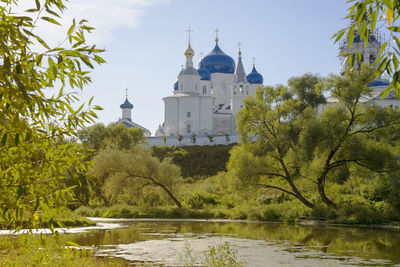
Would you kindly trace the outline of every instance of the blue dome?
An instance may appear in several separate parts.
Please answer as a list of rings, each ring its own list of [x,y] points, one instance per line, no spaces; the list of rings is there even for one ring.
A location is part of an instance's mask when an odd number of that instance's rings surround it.
[[[132,109],[133,107],[133,105],[129,102],[127,98],[126,98],[125,102],[122,104],[120,106],[121,109],[127,108]]]
[[[174,84],[174,89],[176,92],[179,88],[179,85],[177,80]]]
[[[213,50],[207,55],[201,61],[204,67],[205,68],[211,73],[229,73],[233,74],[235,70],[235,66],[236,66],[235,62],[231,57],[227,55],[219,48],[218,44],[217,42]]]
[[[200,73],[201,79],[202,80],[211,80],[211,74],[204,66],[202,61],[201,60],[200,65],[198,71],[199,75]]]
[[[253,66],[253,68],[251,72],[247,75],[247,81],[251,84],[262,84],[263,82],[263,77],[260,73],[259,74],[255,68],[255,66]]]
[[[376,87],[385,86],[385,87],[389,86],[390,83],[388,81],[381,79],[376,79],[367,86],[372,87]]]

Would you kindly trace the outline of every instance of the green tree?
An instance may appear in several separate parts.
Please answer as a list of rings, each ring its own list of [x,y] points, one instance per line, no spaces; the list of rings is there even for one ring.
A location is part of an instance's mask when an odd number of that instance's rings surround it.
[[[179,134],[177,137],[177,139],[179,143],[180,147],[181,145],[181,143],[184,138],[183,135]]]
[[[256,96],[245,99],[243,108],[238,115],[238,129],[243,143],[233,148],[228,166],[228,170],[232,172],[247,184],[278,190],[295,197],[308,207],[313,208],[317,205],[311,201],[309,197],[313,192],[318,192],[322,201],[329,207],[336,207],[336,203],[326,194],[326,185],[334,181],[334,171],[344,166],[359,166],[377,172],[393,171],[400,167],[394,152],[394,147],[381,136],[387,131],[400,124],[400,113],[392,108],[384,108],[371,104],[365,104],[361,102],[372,93],[368,85],[374,77],[374,70],[362,68],[361,73],[348,71],[343,77],[333,75],[325,81],[324,87],[331,92],[331,97],[338,101],[333,104],[329,104],[321,114],[312,105],[302,102],[296,94],[291,96],[291,90],[282,86],[258,88]]]
[[[101,108],[91,106],[91,102],[76,107],[78,99],[73,93],[73,89],[81,89],[90,82],[89,71],[95,62],[100,64],[105,62],[98,54],[103,51],[86,43],[85,34],[92,30],[83,19],[78,24],[74,20],[65,37],[57,46],[51,47],[45,42],[44,38],[35,34],[38,20],[58,25],[58,19],[66,8],[63,0],[32,1],[33,7],[27,11],[30,16],[23,16],[13,13],[19,0],[2,0],[0,10],[1,17],[0,30],[0,209],[0,215],[7,224],[16,227],[21,225],[23,219],[27,218],[34,224],[38,220],[40,212],[61,206],[72,197],[71,188],[66,188],[62,183],[66,169],[74,168],[76,172],[84,172],[86,167],[80,163],[80,159],[85,157],[84,153],[72,144],[65,141],[67,138],[75,136],[78,129],[96,118],[95,110]],[[57,87],[56,94],[52,94]],[[67,87],[72,89],[67,92]]]
[[[122,124],[110,124],[106,127],[103,123],[99,123],[89,127],[82,129],[78,132],[78,137],[81,142],[86,145],[90,148],[96,151],[107,146],[109,144],[117,145],[116,146],[121,149],[128,149],[132,148],[138,144],[145,142],[142,130],[138,128],[128,127]]]
[[[214,141],[214,137],[211,135],[207,135],[208,138],[211,145]]]
[[[110,146],[102,150],[95,156],[93,168],[94,174],[102,180],[107,187],[108,196],[115,199],[119,193],[128,190],[132,190],[132,187],[137,188],[141,188],[150,187],[159,188],[179,207],[183,207],[176,197],[174,193],[182,181],[180,170],[176,165],[172,164],[170,158],[166,158],[161,161],[152,155],[151,149],[141,146],[137,146],[133,149],[129,150],[123,150]]]
[[[194,145],[195,144],[197,139],[196,138],[196,134],[194,133],[192,133],[191,137],[191,141]]]
[[[339,31],[332,37],[337,42],[341,40],[345,40],[351,49],[354,39],[358,35],[366,47],[371,35],[379,28],[384,27],[389,33],[389,38],[383,42],[382,46],[379,52],[380,56],[375,63],[378,67],[378,74],[386,72],[393,78],[387,89],[381,94],[384,98],[393,88],[398,99],[400,96],[400,68],[399,70],[400,42],[399,36],[400,30],[400,2],[396,0],[349,0],[352,4],[349,8],[346,18],[350,19],[352,22],[349,26]],[[357,59],[362,58],[358,54],[356,59],[355,55],[349,55],[349,59],[350,67],[352,67]]]

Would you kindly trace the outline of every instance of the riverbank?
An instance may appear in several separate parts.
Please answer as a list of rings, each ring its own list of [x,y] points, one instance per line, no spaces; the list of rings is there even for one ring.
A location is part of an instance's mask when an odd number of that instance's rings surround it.
[[[115,218],[158,219],[223,219],[236,220],[277,222],[311,224],[348,225],[354,225],[380,227],[400,227],[400,222],[389,214],[385,214],[372,208],[349,206],[345,208],[334,211],[330,210],[311,210],[301,206],[299,207],[289,203],[276,204],[245,208],[235,208],[231,209],[221,208],[193,209],[189,208],[163,207],[152,208],[121,205],[117,205],[106,207],[97,207],[93,208],[87,207],[81,207],[74,211],[77,215],[87,217]]]
[[[36,225],[32,225],[32,222],[27,220],[22,220],[18,226],[21,228],[44,228],[57,227],[55,226],[62,227],[81,227],[94,226],[97,224],[83,216],[78,215],[74,213],[69,210],[64,210],[60,216],[56,216],[49,219],[40,218]],[[0,219],[0,230],[9,230],[15,228],[5,223],[5,222]]]

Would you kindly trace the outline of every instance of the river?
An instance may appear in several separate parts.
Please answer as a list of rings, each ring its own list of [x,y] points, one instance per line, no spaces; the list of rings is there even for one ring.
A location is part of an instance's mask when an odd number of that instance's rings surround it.
[[[136,265],[148,262],[161,266],[181,266],[192,259],[197,264],[204,263],[204,251],[209,247],[229,242],[230,248],[237,251],[238,260],[244,263],[244,266],[400,266],[400,230],[365,227],[319,226],[292,225],[277,223],[232,221],[188,220],[110,220],[109,222],[121,224],[121,228],[107,229],[93,229],[82,233],[66,234],[69,240],[83,246],[92,246],[95,250],[95,255],[103,257],[114,257],[120,259],[121,263]]]

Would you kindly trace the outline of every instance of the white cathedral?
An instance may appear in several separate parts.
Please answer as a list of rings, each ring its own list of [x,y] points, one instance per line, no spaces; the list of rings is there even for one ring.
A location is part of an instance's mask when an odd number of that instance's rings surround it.
[[[193,61],[194,51],[191,47],[189,35],[188,46],[184,53],[187,62],[178,75],[178,79],[174,85],[173,95],[163,98],[165,109],[164,122],[157,130],[154,137],[150,137],[150,131],[132,121],[131,116],[132,105],[127,98],[121,106],[122,112],[122,118],[116,123],[122,123],[127,126],[141,128],[148,139],[149,145],[176,145],[176,137],[180,135],[185,136],[195,135],[204,137],[201,144],[209,144],[206,136],[210,135],[220,139],[218,143],[226,143],[224,137],[229,135],[233,142],[237,142],[238,138],[236,130],[236,115],[243,105],[243,99],[250,95],[254,96],[258,86],[263,85],[263,76],[257,72],[254,63],[251,71],[247,76],[244,69],[240,47],[239,48],[237,66],[234,59],[222,51],[218,44],[218,35],[214,49],[201,60],[197,69],[194,66]],[[363,42],[356,33],[351,50],[347,40],[340,45],[340,53],[347,52],[354,54],[362,54],[360,63],[373,63],[378,56],[382,41],[379,36],[370,34],[367,46]],[[372,103],[384,107],[389,106],[397,110],[400,106],[400,100],[396,98],[392,90],[383,100],[379,94],[389,86],[389,79],[381,78],[373,81],[370,85],[373,90],[371,96],[361,100],[365,104]],[[326,105],[322,105],[318,108],[320,112],[328,105],[334,104],[336,100],[328,97]],[[347,67],[346,58],[342,56],[342,69]],[[161,136],[165,136],[169,141],[161,141]],[[193,145],[188,140],[185,145]]]
[[[187,62],[178,75],[178,80],[174,85],[173,95],[163,98],[165,105],[165,119],[163,125],[159,127],[155,135],[158,136],[188,136],[194,134],[200,136],[220,134],[230,135],[236,133],[236,123],[235,116],[242,106],[244,98],[249,95],[255,95],[256,88],[263,83],[263,76],[256,69],[253,62],[253,69],[247,76],[242,61],[240,47],[238,54],[238,60],[237,67],[234,59],[222,51],[218,44],[218,35],[215,40],[216,43],[214,49],[201,60],[197,69],[193,65],[194,50],[191,48],[190,39],[187,48],[184,53]]]

